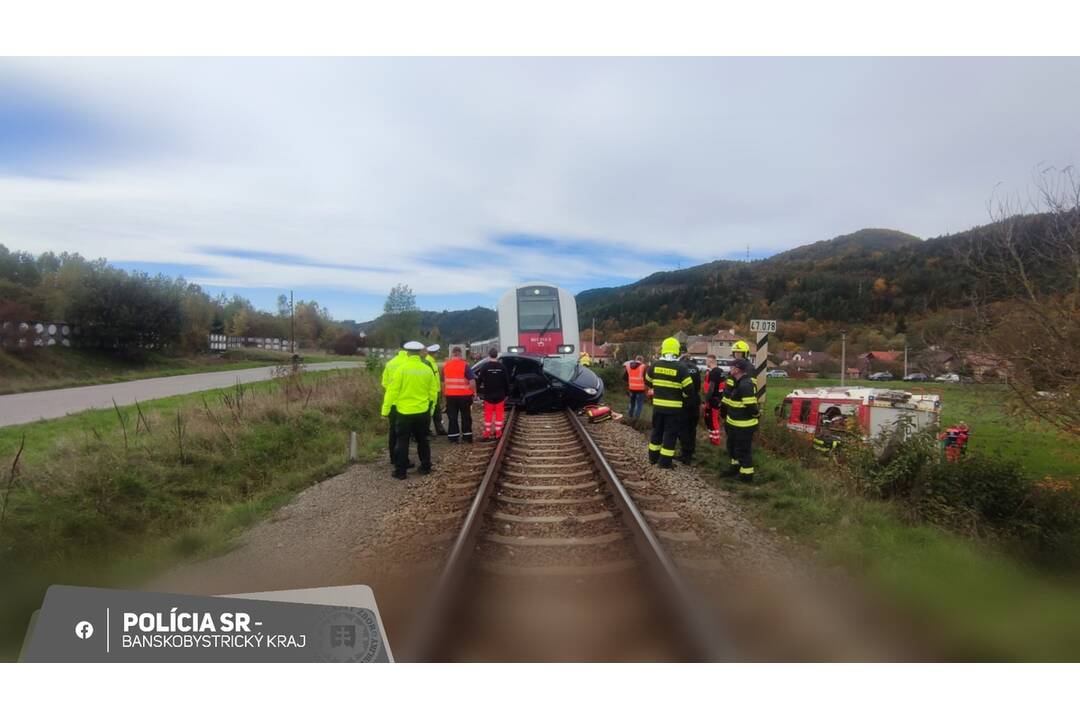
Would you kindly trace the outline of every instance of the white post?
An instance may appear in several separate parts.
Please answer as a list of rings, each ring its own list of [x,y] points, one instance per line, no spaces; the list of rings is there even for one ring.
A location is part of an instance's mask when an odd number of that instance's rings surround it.
[[[357,433],[354,431],[350,431],[348,459],[350,463],[356,461],[357,457]]]

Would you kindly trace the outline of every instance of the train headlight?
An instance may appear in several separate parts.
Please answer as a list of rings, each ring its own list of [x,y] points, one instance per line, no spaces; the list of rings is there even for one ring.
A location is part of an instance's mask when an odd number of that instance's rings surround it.
[[[574,345],[559,345],[556,351],[560,354],[571,354],[574,350]]]
[[[508,348],[508,352],[513,353],[521,353],[526,349],[522,346],[512,346]]]

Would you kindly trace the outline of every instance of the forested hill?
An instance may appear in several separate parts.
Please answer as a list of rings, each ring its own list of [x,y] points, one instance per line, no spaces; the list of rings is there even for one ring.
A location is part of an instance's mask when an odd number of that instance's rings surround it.
[[[445,342],[465,342],[494,337],[497,333],[496,312],[492,309],[478,306],[467,310],[439,311],[420,311],[420,330],[425,337],[438,338]],[[377,335],[384,315],[374,320],[358,324],[357,327],[370,335]]]
[[[676,322],[689,325],[720,319],[741,320],[750,316],[794,320],[865,322],[914,316],[963,305],[969,285],[956,251],[996,228],[991,225],[924,241],[897,230],[865,229],[829,240],[817,242],[753,262],[717,261],[676,271],[660,272],[625,286],[584,291],[577,296],[579,313],[583,327],[594,319],[609,329],[629,329],[655,322],[661,326]],[[1028,231],[1025,235],[1036,238],[1046,217],[1035,215],[1017,219]]]
[[[783,261],[797,261],[801,260],[818,261],[876,251],[889,252],[920,244],[922,240],[916,236],[890,229],[871,228],[860,230],[828,240],[819,241],[783,252],[769,258],[770,262]]]

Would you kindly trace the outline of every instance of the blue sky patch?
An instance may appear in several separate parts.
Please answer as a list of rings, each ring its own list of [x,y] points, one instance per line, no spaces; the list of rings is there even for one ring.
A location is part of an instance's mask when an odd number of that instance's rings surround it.
[[[697,264],[703,261],[670,250],[646,251],[627,247],[617,242],[597,240],[553,238],[527,234],[508,234],[495,237],[493,241],[497,246],[508,249],[528,249],[557,257],[594,258],[599,253],[607,254],[618,253],[625,258],[654,266],[658,269],[666,269]]]
[[[61,180],[65,174],[55,166],[59,158],[65,166],[85,160],[111,148],[116,143],[112,133],[85,113],[60,101],[26,89],[19,85],[0,78],[0,172]]]
[[[320,261],[300,255],[235,248],[208,246],[193,248],[198,252],[212,256],[252,260],[279,265],[378,272],[398,272],[392,268],[373,266],[364,266],[341,263]]]
[[[109,265],[129,272],[136,271],[154,275],[162,274],[168,276],[189,278],[198,277],[203,278],[222,277],[221,273],[213,267],[205,265],[158,262],[127,261],[114,262],[110,261]]]

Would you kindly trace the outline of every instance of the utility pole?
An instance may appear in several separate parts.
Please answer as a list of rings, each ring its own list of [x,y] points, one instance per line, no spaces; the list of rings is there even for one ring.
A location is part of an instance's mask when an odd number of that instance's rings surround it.
[[[592,330],[591,341],[593,349],[593,354],[595,355],[596,350],[595,327],[595,316],[593,316],[592,321]]]
[[[290,290],[290,345],[291,353],[296,354],[295,337],[295,312],[293,296],[293,290]]]
[[[908,347],[909,346],[905,345],[904,352],[904,367],[903,374],[905,378],[908,374]]]
[[[842,346],[841,363],[840,386],[844,388],[846,377],[846,332],[842,332]]]

